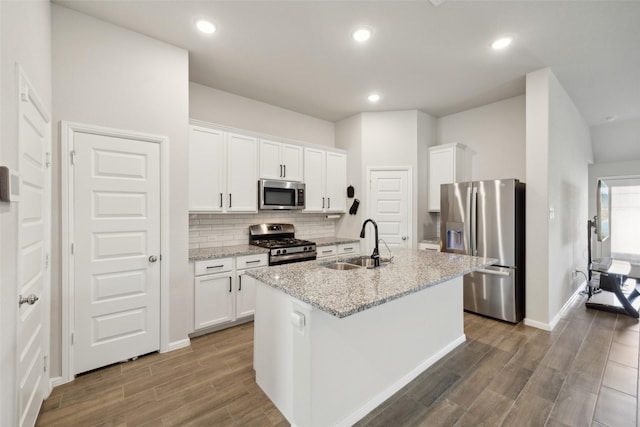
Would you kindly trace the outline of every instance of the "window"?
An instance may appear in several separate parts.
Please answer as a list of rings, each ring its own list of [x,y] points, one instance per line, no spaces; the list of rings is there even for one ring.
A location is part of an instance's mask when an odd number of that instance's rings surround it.
[[[613,258],[626,260],[634,262],[640,262],[640,185],[634,185],[616,186],[615,181],[611,181],[611,211],[610,215],[611,219],[611,254]]]

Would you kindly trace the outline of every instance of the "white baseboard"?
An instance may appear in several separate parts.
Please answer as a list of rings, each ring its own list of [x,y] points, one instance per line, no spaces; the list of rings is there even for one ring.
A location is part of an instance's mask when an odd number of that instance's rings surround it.
[[[353,425],[364,417],[370,412],[396,393],[427,369],[467,340],[465,334],[454,340],[435,354],[422,362],[408,373],[399,379],[389,387],[378,394],[355,411],[340,421],[336,426],[343,426],[348,427]]]
[[[54,388],[61,385],[71,381],[67,381],[61,376],[58,377],[56,377],[50,378],[50,384],[51,388]]]
[[[168,348],[166,352],[168,352],[191,346],[190,345],[190,340],[187,336],[187,338],[169,343]]]
[[[580,293],[586,285],[586,281],[579,285],[572,295],[565,303],[559,312],[553,318],[550,323],[545,323],[530,319],[526,318],[524,320],[525,325],[533,327],[547,331],[552,331],[559,322],[562,317],[572,304],[575,299],[579,297]]]

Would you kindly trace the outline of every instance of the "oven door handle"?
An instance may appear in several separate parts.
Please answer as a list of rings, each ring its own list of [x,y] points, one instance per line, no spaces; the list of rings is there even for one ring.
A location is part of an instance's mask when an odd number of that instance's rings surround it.
[[[269,265],[275,265],[274,262],[285,261],[289,261],[295,259],[300,259],[305,261],[315,259],[318,254],[314,251],[312,252],[303,252],[304,257],[300,257],[300,254],[283,255],[279,255],[274,257],[270,257]]]

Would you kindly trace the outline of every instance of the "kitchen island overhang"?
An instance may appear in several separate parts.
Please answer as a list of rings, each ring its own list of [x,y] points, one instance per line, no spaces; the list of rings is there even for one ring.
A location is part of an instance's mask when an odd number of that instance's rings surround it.
[[[319,426],[352,425],[438,360],[464,342],[462,276],[467,273],[490,265],[496,260],[458,255],[403,249],[397,249],[395,262],[379,268],[336,271],[325,267],[326,261],[306,262],[253,271],[247,274],[256,280],[256,302],[254,348],[254,365],[257,383],[293,426]]]

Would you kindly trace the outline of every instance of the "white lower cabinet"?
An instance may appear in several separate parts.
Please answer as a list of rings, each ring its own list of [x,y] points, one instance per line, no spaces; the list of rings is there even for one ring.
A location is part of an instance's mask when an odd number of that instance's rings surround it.
[[[268,262],[268,254],[256,254],[229,258],[217,259],[195,262],[194,294],[194,331],[214,327],[219,329],[236,324],[251,317],[255,310],[255,280],[245,275],[246,270],[267,266]]]
[[[220,259],[196,262],[195,265],[196,276],[194,282],[194,294],[195,298],[194,313],[194,329],[196,330],[234,321],[233,265],[233,258],[227,258],[225,259]],[[213,274],[197,275],[208,271],[217,271]]]

